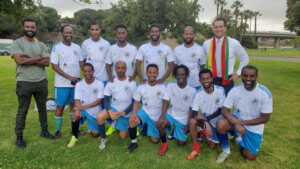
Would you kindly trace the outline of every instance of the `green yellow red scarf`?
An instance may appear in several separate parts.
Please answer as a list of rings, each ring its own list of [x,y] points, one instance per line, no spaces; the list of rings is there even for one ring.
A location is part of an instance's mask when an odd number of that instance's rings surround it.
[[[223,86],[229,84],[228,75],[228,66],[229,54],[229,50],[228,45],[229,47],[229,41],[227,36],[225,34],[224,37],[222,44],[221,53],[221,60],[222,78],[222,84]],[[209,54],[206,66],[206,68],[210,69],[212,72],[213,78],[217,78],[217,71],[215,54],[216,50],[216,45],[215,38],[214,36],[210,46]]]

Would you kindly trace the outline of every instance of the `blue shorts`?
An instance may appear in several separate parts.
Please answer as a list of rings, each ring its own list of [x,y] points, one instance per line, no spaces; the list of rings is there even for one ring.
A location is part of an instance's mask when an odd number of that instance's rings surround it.
[[[220,143],[219,138],[218,140],[217,132],[215,127],[210,124],[212,123],[209,122],[211,129],[212,127],[213,137],[208,139],[211,140],[211,141],[216,143]]]
[[[171,116],[168,114],[165,115],[165,116],[170,123],[170,127],[168,128],[167,129],[168,133],[170,131],[171,127],[174,127],[174,137],[178,140],[184,142],[186,142],[187,137],[187,133],[183,133],[184,129],[186,125],[182,124],[176,120]]]
[[[89,114],[89,113],[84,110],[82,111],[80,111],[82,117],[79,121],[81,126],[83,124],[86,119],[87,119],[87,129],[90,130],[94,131],[95,132],[100,133],[98,127],[97,123],[96,118],[95,118]]]
[[[69,103],[75,103],[74,96],[74,88],[55,88],[55,103],[59,106],[64,106],[68,104]]]
[[[116,124],[115,128],[120,131],[124,131],[128,132],[129,122],[129,118],[131,117],[127,117],[121,116],[117,119],[119,120],[116,120]],[[113,122],[113,120],[109,119],[106,121],[111,125]],[[114,112],[118,111],[114,108],[112,107],[111,107],[111,110]]]
[[[140,109],[137,113],[137,115],[140,119],[141,120],[141,124],[138,125],[139,130],[140,129],[144,129],[143,128],[146,123],[148,127],[147,131],[147,135],[151,137],[153,137],[159,139],[160,139],[158,127],[157,129],[156,125],[156,121],[152,120],[143,109]]]

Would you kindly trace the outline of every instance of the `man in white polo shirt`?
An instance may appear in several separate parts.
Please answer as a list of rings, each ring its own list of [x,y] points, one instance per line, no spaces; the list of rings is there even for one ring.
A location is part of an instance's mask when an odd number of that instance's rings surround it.
[[[241,77],[243,83],[236,86],[229,92],[227,97],[224,102],[222,110],[222,115],[225,117],[217,122],[217,131],[219,140],[223,151],[215,162],[219,163],[223,163],[225,159],[229,157],[230,151],[227,132],[231,132],[232,136],[238,133],[243,136],[239,142],[243,157],[250,160],[255,160],[257,156],[262,142],[264,127],[264,123],[267,123],[273,110],[273,105],[272,94],[267,88],[260,84],[256,82],[258,75],[258,71],[256,67],[249,65],[243,67]],[[234,105],[234,111],[232,115],[230,111]]]

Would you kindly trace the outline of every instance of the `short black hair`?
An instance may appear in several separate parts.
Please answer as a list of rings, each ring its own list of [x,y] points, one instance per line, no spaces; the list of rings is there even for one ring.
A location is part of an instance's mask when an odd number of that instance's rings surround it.
[[[71,27],[73,29],[71,25],[67,24],[62,26],[60,31],[61,31],[62,34],[63,32],[65,27]]]
[[[153,27],[157,27],[159,30],[160,33],[161,31],[161,26],[158,24],[154,23],[150,25],[150,26],[149,30],[150,32]]]
[[[24,26],[24,23],[27,22],[34,22],[35,24],[35,20],[31,18],[24,18],[22,22],[22,26]]]
[[[199,72],[199,78],[201,78],[201,75],[207,73],[209,73],[212,78],[212,73],[210,69],[205,69],[207,68],[203,69]]]
[[[90,22],[89,29],[91,29],[91,26],[94,25],[98,25],[101,30],[101,27],[102,29],[101,24],[94,22],[92,22],[91,24]]]
[[[116,30],[119,28],[124,28],[127,32],[127,27],[125,25],[121,24],[120,24],[116,26],[115,29]]]
[[[147,64],[146,70],[147,72],[149,68],[152,67],[156,68],[158,72],[159,70],[159,69],[157,65],[155,64],[149,64],[148,66]]]
[[[82,71],[83,69],[83,68],[87,66],[91,67],[94,72],[94,66],[90,63],[84,63],[83,67],[82,65]]]
[[[256,71],[256,75],[258,75],[258,70],[255,66],[251,65],[247,65],[243,67],[241,72],[243,72],[245,68],[246,69],[251,69]]]
[[[217,21],[223,21],[225,28],[227,26],[226,23],[226,22],[225,18],[221,17],[218,17],[213,21],[212,26],[214,26],[214,23]]]
[[[174,78],[175,76],[176,78],[177,73],[180,68],[183,68],[188,78],[189,74],[189,70],[187,66],[183,65],[177,65],[174,69],[172,74]]]

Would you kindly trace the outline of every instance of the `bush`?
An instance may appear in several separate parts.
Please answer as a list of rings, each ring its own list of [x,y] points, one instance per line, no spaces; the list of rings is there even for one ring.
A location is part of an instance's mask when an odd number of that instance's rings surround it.
[[[247,48],[250,49],[257,49],[258,47],[258,45],[255,39],[255,38],[248,36],[244,36],[242,39],[242,45]]]
[[[295,48],[299,48],[300,46],[300,39],[298,36],[297,38],[293,38],[290,42],[293,44]]]

